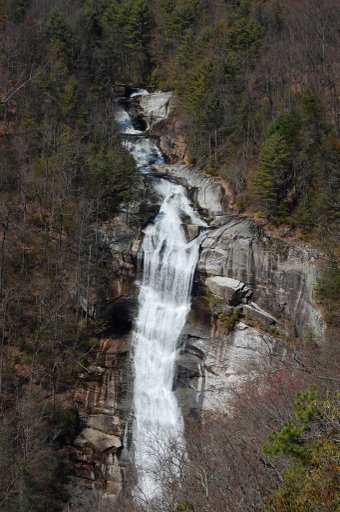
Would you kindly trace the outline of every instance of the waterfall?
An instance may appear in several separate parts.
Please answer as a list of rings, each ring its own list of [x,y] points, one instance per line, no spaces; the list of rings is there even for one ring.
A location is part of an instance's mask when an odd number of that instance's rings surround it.
[[[166,464],[167,479],[179,477],[179,458],[185,451],[183,418],[173,391],[176,358],[178,351],[178,341],[184,326],[190,307],[192,281],[199,253],[200,244],[205,234],[206,229],[198,230],[202,233],[189,242],[187,239],[183,223],[197,225],[203,228],[207,226],[193,209],[188,198],[184,187],[165,179],[156,179],[154,187],[162,202],[159,212],[153,222],[146,227],[141,251],[142,273],[138,302],[139,310],[133,334],[134,368],[134,409],[135,419],[133,431],[134,451],[134,458],[138,479],[136,495],[148,500],[161,495],[163,469]],[[128,141],[128,148],[143,171],[150,170],[149,166],[155,154],[159,155],[151,141],[145,137]],[[125,117],[120,113],[118,121],[122,121],[124,133],[132,133],[133,127],[129,125]],[[147,148],[138,159],[140,146]]]
[[[143,273],[139,296],[139,312],[133,337],[135,378],[134,393],[135,426],[134,430],[135,462],[139,477],[138,485],[144,497],[150,498],[159,493],[162,487],[160,464],[168,464],[167,473],[176,475],[178,468],[175,461],[169,463],[168,457],[174,445],[177,451],[184,451],[183,428],[183,419],[173,391],[174,374],[177,351],[177,343],[189,312],[192,280],[198,257],[200,242],[202,235],[188,243],[183,230],[183,217],[189,218],[191,224],[205,225],[192,209],[183,187],[161,179],[155,188],[164,200],[154,222],[146,228],[142,247]]]

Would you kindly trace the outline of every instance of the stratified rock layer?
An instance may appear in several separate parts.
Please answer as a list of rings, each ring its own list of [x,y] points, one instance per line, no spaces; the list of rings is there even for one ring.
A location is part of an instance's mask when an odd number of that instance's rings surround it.
[[[75,474],[78,478],[78,482],[84,487],[90,489],[100,489],[107,496],[113,496],[119,494],[122,488],[123,476],[119,460],[119,455],[123,445],[123,435],[126,428],[126,421],[127,411],[131,408],[129,391],[131,386],[131,374],[127,357],[128,346],[127,339],[103,339],[98,348],[95,365],[89,368],[84,368],[84,372],[81,376],[82,388],[77,390],[76,399],[83,428],[75,441],[75,447],[72,452],[72,458],[74,462]]]
[[[307,246],[294,245],[288,242],[265,235],[261,227],[249,218],[233,215],[219,228],[210,232],[203,243],[198,268],[202,275],[231,277],[247,284],[254,291],[254,301],[274,315],[286,316],[290,321],[298,335],[303,336],[308,332],[312,333],[316,338],[321,338],[323,333],[323,324],[320,313],[313,300],[313,293],[319,272],[318,255],[317,251]]]

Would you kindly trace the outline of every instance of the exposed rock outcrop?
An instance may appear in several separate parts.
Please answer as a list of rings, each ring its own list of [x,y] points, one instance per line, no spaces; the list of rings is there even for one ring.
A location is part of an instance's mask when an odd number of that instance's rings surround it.
[[[278,320],[258,306],[258,305],[252,302],[251,304],[246,304],[242,306],[242,311],[245,318],[252,320],[261,324],[265,326],[270,326],[278,323]]]
[[[225,338],[212,338],[207,348],[204,363],[204,373],[202,378],[203,400],[203,410],[213,410],[228,411],[230,406],[237,397],[237,392],[243,384],[250,381],[258,374],[266,374],[272,366],[272,355],[275,345],[275,340],[270,336],[263,334],[252,328],[242,328],[241,330],[237,329]]]
[[[245,282],[254,291],[254,300],[262,307],[270,312],[275,316],[284,316],[290,321],[292,328],[292,333],[302,336],[309,332],[319,339],[323,336],[323,324],[320,312],[313,299],[313,294],[320,268],[318,260],[319,255],[317,251],[308,246],[293,245],[289,242],[266,236],[262,228],[249,218],[238,216],[230,216],[228,220],[224,225],[209,233],[203,243],[198,268],[202,275],[231,277]]]
[[[193,200],[202,211],[206,213],[210,226],[217,228],[210,232],[203,243],[198,268],[202,281],[211,276],[222,276],[242,281],[253,290],[255,302],[274,316],[284,317],[292,335],[304,336],[308,332],[318,339],[322,338],[324,331],[324,325],[321,314],[314,301],[313,293],[322,263],[322,255],[316,250],[305,244],[278,239],[267,235],[262,227],[253,220],[241,215],[229,215],[223,188],[217,179],[202,173],[198,170],[186,165],[156,165],[157,171],[179,181],[187,186]],[[166,132],[168,138],[173,140],[171,144],[175,145],[178,134],[172,119],[175,103],[171,99],[169,105],[170,110],[159,131],[160,136]],[[157,134],[157,124],[153,132]]]
[[[126,428],[126,418],[131,407],[131,372],[127,355],[129,348],[128,341],[125,337],[121,339],[105,339],[100,342],[96,357],[96,364],[89,368],[84,368],[84,372],[81,376],[82,388],[77,390],[76,399],[83,428],[75,441],[75,447],[72,452],[72,457],[78,484],[89,489],[100,489],[107,496],[118,495],[122,488],[123,478],[123,471],[119,461],[119,455],[123,445],[123,435]]]
[[[104,452],[109,449],[117,449],[121,447],[121,442],[120,437],[104,433],[101,431],[94,428],[90,428],[86,427],[82,431],[76,440],[74,445],[81,447],[88,445],[92,446],[96,451],[100,452]]]
[[[233,388],[250,379],[259,366],[264,370],[272,365],[271,355],[275,345],[272,331],[281,335],[304,336],[311,333],[316,339],[322,340],[324,325],[320,312],[314,300],[313,293],[322,263],[322,255],[307,245],[268,236],[260,225],[245,216],[231,214],[228,209],[223,188],[217,179],[206,175],[188,165],[176,164],[154,165],[156,172],[186,186],[194,203],[205,217],[212,229],[203,242],[194,289],[193,306],[185,328],[185,351],[193,356],[182,354],[178,360],[177,397],[184,408],[191,410],[195,408],[228,408]],[[154,123],[152,133],[160,137],[162,149],[171,161],[185,160],[185,141],[179,138],[180,130],[173,117],[174,102],[170,100],[170,111],[162,122]],[[235,324],[235,331],[228,334],[219,318],[227,319],[233,315],[235,306],[242,312],[242,321]],[[209,305],[204,298],[204,282],[217,300]],[[221,287],[221,278],[228,280],[228,286]]]
[[[158,91],[152,94],[145,94],[140,96],[139,99],[140,106],[143,112],[143,116],[149,123],[152,127],[157,121],[162,120],[166,118],[170,112],[170,102],[172,98],[172,93]]]
[[[236,306],[243,302],[248,300],[252,294],[252,292],[249,287],[244,284],[243,282],[230,278],[218,276],[213,276],[215,277],[210,277],[205,280],[205,283],[214,296],[226,302],[230,305]]]

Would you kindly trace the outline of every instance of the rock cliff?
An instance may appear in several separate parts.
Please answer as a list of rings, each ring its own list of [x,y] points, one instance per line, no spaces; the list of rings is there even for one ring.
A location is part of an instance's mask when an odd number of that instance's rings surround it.
[[[289,242],[267,236],[261,227],[256,224],[254,220],[241,216],[231,215],[221,227],[210,232],[202,245],[202,251],[198,266],[198,270],[202,275],[231,277],[245,282],[253,291],[253,298],[259,305],[284,321],[290,335],[297,335],[301,337],[311,333],[317,339],[322,339],[323,329],[323,322],[319,311],[314,301],[313,293],[320,268],[318,261],[320,255],[314,250],[307,246],[293,245]]]
[[[163,149],[171,163],[154,166],[156,172],[186,186],[193,202],[212,228],[202,244],[196,276],[192,310],[188,320],[183,338],[182,352],[178,359],[177,395],[182,406],[188,409],[227,409],[232,390],[251,378],[252,372],[271,367],[273,350],[281,350],[275,339],[282,337],[311,337],[321,342],[324,332],[324,324],[313,293],[322,264],[322,254],[305,244],[283,240],[266,234],[265,230],[252,219],[229,211],[224,189],[218,179],[204,174],[199,170],[185,164],[185,147],[174,112],[175,108],[174,102],[170,98],[166,115],[162,120],[147,118],[149,129],[154,136],[159,136]],[[222,278],[237,281],[246,294],[230,292],[235,299],[231,302],[207,285],[214,278],[218,280]],[[239,308],[242,322],[235,321],[235,312]]]
[[[182,343],[177,363],[176,395],[184,411],[201,415],[203,410],[218,410],[227,411],[235,390],[261,372],[265,372],[272,367],[274,352],[280,350],[278,339],[283,336],[312,336],[321,342],[324,328],[320,313],[314,301],[313,292],[322,263],[322,255],[310,247],[270,236],[252,219],[229,211],[223,188],[217,179],[206,175],[185,164],[185,142],[176,123],[173,99],[169,93],[157,93],[133,98],[129,105],[137,128],[143,118],[149,134],[158,141],[169,163],[153,165],[153,176],[164,176],[186,186],[193,203],[211,227],[202,245],[194,285],[192,307],[182,338]],[[102,227],[100,239],[112,261],[112,279],[113,299],[104,306],[93,305],[93,311],[111,318],[111,325],[123,323],[123,332],[112,329],[112,336],[100,343],[94,367],[83,372],[83,389],[78,390],[76,398],[81,414],[83,429],[76,442],[74,458],[78,476],[87,487],[100,487],[108,495],[116,495],[121,489],[123,477],[119,458],[124,444],[123,437],[131,410],[131,395],[132,379],[129,357],[129,335],[135,313],[137,258],[143,226],[157,211],[158,200],[147,186],[152,177],[145,177],[140,200],[130,211],[125,210],[110,223]],[[187,235],[190,240],[197,234],[187,225]]]

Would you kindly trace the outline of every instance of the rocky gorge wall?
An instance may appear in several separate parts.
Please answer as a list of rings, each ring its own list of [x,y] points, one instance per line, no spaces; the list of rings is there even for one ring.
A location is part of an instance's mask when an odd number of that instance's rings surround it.
[[[154,174],[185,185],[193,203],[210,226],[209,232],[202,244],[193,290],[192,308],[183,333],[177,365],[176,395],[185,415],[194,412],[200,417],[206,411],[227,411],[233,392],[244,383],[252,379],[255,373],[271,368],[274,350],[280,350],[279,341],[282,337],[311,336],[322,342],[324,326],[320,313],[314,301],[313,292],[322,264],[322,255],[307,245],[295,243],[270,236],[252,219],[229,210],[223,187],[218,180],[187,165],[185,139],[176,120],[175,100],[167,93],[157,93],[135,98],[128,103],[135,126],[143,119],[149,135],[159,143],[168,163],[153,165]],[[122,467],[122,454],[128,431],[127,423],[131,413],[131,399],[132,379],[129,355],[130,328],[136,313],[136,295],[137,257],[142,235],[142,228],[157,210],[158,200],[151,191],[146,178],[139,199],[129,212],[124,211],[101,229],[101,242],[111,256],[113,300],[105,305],[105,314],[118,324],[122,322],[123,328],[100,342],[94,367],[83,374],[82,386],[76,393],[83,428],[76,441],[73,455],[78,479],[88,488],[99,488],[110,497],[120,493],[123,480]],[[104,306],[97,306],[98,315]]]

